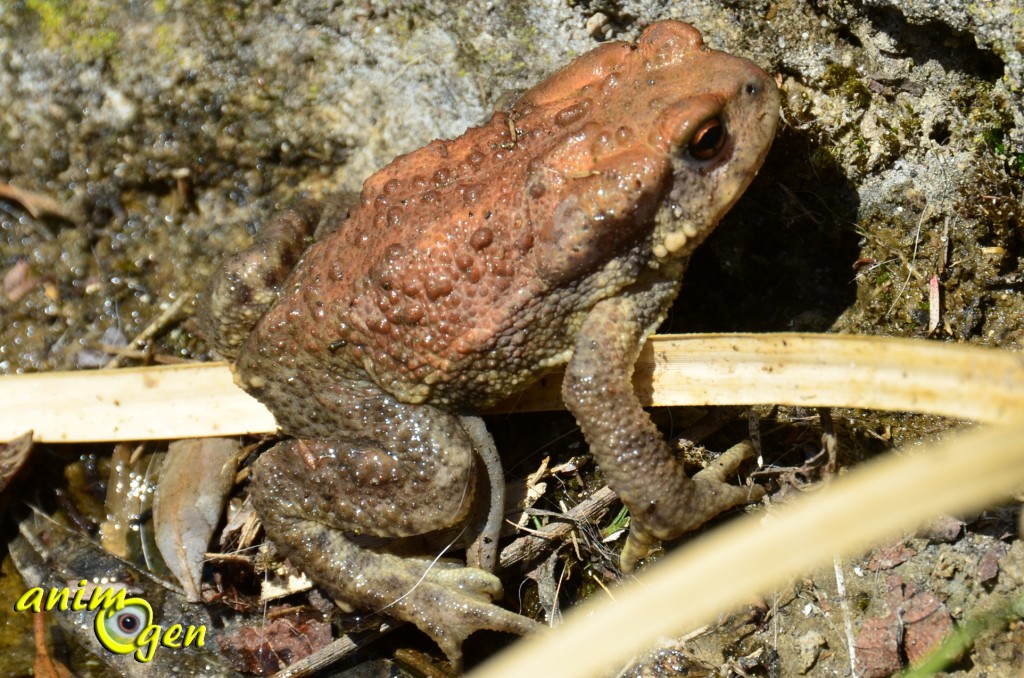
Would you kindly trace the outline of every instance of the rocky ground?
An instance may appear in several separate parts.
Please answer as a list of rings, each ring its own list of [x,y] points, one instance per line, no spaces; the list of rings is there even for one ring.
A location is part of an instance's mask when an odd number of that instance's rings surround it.
[[[961,4],[931,0],[482,2],[160,2],[141,5],[101,0],[24,0],[0,5],[0,374],[98,367],[177,301],[182,309],[143,347],[164,358],[204,358],[208,355],[191,322],[192,300],[223,256],[245,245],[264,218],[299,194],[356,190],[371,171],[437,137],[451,137],[486,118],[506,93],[522,89],[602,40],[633,39],[650,20],[673,17],[696,24],[712,47],[749,57],[776,76],[783,93],[783,120],[773,151],[755,183],[694,259],[667,331],[815,331],[919,337],[1020,350],[1024,341],[1024,56],[1024,13],[1014,0]],[[967,623],[1020,595],[1024,555],[1009,507],[923,534],[843,564],[853,628],[868,642],[885,645],[890,614],[920,605],[935,619]],[[848,675],[850,662],[832,571],[809,575],[764,603],[767,611],[666,651],[671,660],[739,675]],[[890,413],[837,412],[842,463],[943,431],[950,422]],[[1019,616],[985,632],[949,675],[1020,675],[1024,631]],[[760,414],[778,459],[799,467],[804,449],[820,436],[817,421],[796,410],[765,410]],[[539,415],[537,441],[498,431],[501,448],[570,458],[578,445],[553,439],[572,424],[565,415]],[[9,643],[20,647],[0,673],[26,673],[32,656],[26,619],[1,612]],[[64,482],[60,466],[32,474],[34,486],[18,488],[32,499]],[[67,462],[108,452],[94,447],[47,449],[46,458]],[[728,426],[708,445],[720,450],[732,435]],[[7,576],[3,601],[19,587]],[[889,671],[881,659],[861,672]]]

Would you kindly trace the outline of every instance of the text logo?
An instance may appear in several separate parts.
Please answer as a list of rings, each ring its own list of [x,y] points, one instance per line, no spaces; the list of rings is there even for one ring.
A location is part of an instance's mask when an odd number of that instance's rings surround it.
[[[45,589],[39,587],[28,589],[15,604],[15,611],[97,611],[94,622],[94,632],[101,645],[112,653],[123,655],[133,653],[137,661],[144,663],[150,662],[158,646],[174,649],[193,646],[204,647],[206,625],[197,626],[174,624],[165,628],[154,623],[153,609],[147,601],[138,597],[128,598],[125,588],[91,586],[83,579],[74,591],[68,587]]]

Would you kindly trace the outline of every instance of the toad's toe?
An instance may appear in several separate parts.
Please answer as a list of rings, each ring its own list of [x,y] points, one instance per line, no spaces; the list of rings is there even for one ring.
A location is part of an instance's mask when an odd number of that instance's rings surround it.
[[[478,630],[490,630],[519,635],[524,635],[542,628],[539,623],[529,618],[504,609],[489,601],[502,595],[501,582],[492,574],[473,568],[433,570],[406,596],[395,604],[402,609],[398,616],[412,621],[437,643],[457,671],[461,670],[463,641]]]

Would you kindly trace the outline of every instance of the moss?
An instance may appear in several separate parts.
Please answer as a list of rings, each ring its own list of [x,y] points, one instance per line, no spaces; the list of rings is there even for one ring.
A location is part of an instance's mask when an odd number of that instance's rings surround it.
[[[153,43],[157,52],[163,56],[168,61],[177,53],[179,46],[177,42],[175,29],[171,25],[165,24],[161,24],[154,27],[153,32]]]
[[[977,137],[978,144],[987,150],[1004,163],[1007,173],[1018,178],[1024,176],[1024,153],[1013,152],[1006,142],[1008,130],[1002,127],[992,127],[982,131]]]
[[[77,58],[87,60],[109,57],[115,52],[120,39],[118,31],[107,27],[113,24],[108,20],[113,10],[102,0],[26,0],[26,7],[37,15],[41,34],[51,48],[68,50]]]
[[[833,96],[841,96],[857,108],[865,108],[870,104],[871,94],[859,73],[852,67],[843,66],[839,64],[829,64],[822,76],[822,89],[827,93]]]
[[[1015,175],[1019,177],[1024,176],[1024,153],[1018,153],[1010,157],[1009,162],[1011,171],[1015,173]]]
[[[977,147],[993,155],[1004,163],[1005,168],[1012,176],[1021,177],[1024,173],[1024,152],[1010,147],[1006,141],[1014,125],[1010,104],[1001,93],[997,93],[993,86],[987,83],[982,83],[967,91],[956,91],[953,95],[953,102],[961,113],[970,121],[972,129],[981,131],[975,133],[974,141]]]
[[[909,102],[903,102],[903,110],[896,123],[897,126],[904,139],[912,139],[923,135],[921,117]]]
[[[513,3],[499,3],[494,11],[499,11],[506,16],[507,25],[512,26],[515,49],[508,49],[508,43],[499,41],[500,46],[491,47],[487,42],[482,48],[467,41],[461,41],[456,57],[460,72],[470,74],[486,74],[490,76],[500,76],[500,80],[535,82],[536,73],[529,65],[535,60],[539,30],[527,11],[527,3]],[[464,27],[456,33],[471,35],[476,33],[477,18],[468,8],[462,7],[455,16],[454,21]],[[490,91],[492,101],[497,100],[505,91]],[[575,56],[572,51],[566,51],[563,56],[567,61]]]

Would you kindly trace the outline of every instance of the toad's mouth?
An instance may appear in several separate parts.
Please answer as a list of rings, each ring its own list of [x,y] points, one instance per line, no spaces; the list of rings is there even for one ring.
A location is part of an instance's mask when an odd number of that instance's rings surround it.
[[[699,243],[704,238],[699,238],[703,232],[710,232],[716,224],[705,224],[702,229],[694,220],[683,217],[683,208],[677,203],[662,207],[659,211],[659,217],[662,211],[671,211],[670,219],[672,223],[672,227],[664,232],[660,239],[656,239],[652,246],[652,253],[659,259],[678,258],[689,254]],[[656,233],[661,232],[663,229],[656,229]],[[657,223],[661,221],[657,216],[656,218]]]

